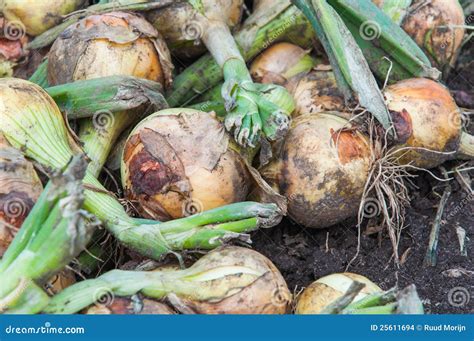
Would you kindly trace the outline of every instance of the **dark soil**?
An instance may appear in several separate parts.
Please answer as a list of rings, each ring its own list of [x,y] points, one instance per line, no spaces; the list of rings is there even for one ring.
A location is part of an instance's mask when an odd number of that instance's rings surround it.
[[[452,269],[474,270],[473,258],[474,254],[474,218],[472,214],[474,206],[473,196],[468,197],[467,193],[452,181],[453,192],[446,207],[443,218],[446,222],[441,228],[439,237],[437,265],[433,267],[424,264],[431,227],[434,219],[439,198],[426,188],[433,186],[433,181],[428,181],[427,175],[421,175],[418,181],[425,190],[413,194],[412,207],[408,210],[407,225],[402,234],[399,250],[403,262],[398,269],[394,262],[391,242],[385,233],[381,237],[377,234],[368,236],[363,233],[361,237],[360,254],[347,271],[364,275],[376,283],[383,289],[388,289],[396,285],[402,288],[414,282],[424,303],[426,312],[435,313],[474,313],[474,273],[464,274],[457,278],[449,277],[445,271]],[[307,229],[293,224],[288,220],[284,220],[279,226],[272,229],[257,231],[253,237],[254,248],[271,259],[283,274],[291,290],[298,291],[320,277],[333,273],[344,272],[349,262],[356,253],[358,238],[356,222],[349,222],[322,230]],[[459,241],[455,230],[457,226],[464,228],[468,239],[466,243],[467,257],[460,254]],[[461,295],[466,289],[472,297],[469,302],[458,306]],[[443,188],[437,189],[442,194]]]

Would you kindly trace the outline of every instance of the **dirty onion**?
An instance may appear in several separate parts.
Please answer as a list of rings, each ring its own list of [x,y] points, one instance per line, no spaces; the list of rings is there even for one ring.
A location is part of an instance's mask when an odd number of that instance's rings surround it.
[[[158,270],[145,272],[113,270],[95,279],[86,280],[68,288],[53,298],[44,312],[65,314],[74,313],[93,304],[97,300],[101,298],[97,293],[113,298],[115,296],[128,296],[140,293],[150,298],[159,299],[166,298],[175,308],[184,313],[213,314],[282,314],[286,312],[291,301],[291,295],[285,282],[279,271],[267,258],[255,251],[246,248],[229,246],[212,251],[203,257],[187,269],[171,271],[167,269],[163,271]]]
[[[125,145],[121,169],[123,186],[127,196],[131,200],[138,201],[141,213],[146,217],[163,220],[179,218],[228,204],[245,200],[250,186],[249,179],[245,164],[237,152],[233,150],[224,126],[211,114],[190,109],[165,109],[146,118],[134,128]]]

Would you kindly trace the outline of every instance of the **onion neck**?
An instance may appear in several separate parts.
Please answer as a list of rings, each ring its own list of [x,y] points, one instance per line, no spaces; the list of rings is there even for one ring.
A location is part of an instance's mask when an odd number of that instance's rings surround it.
[[[463,131],[461,134],[460,143],[457,156],[460,158],[464,159],[474,159],[474,136],[469,134],[468,133]]]
[[[89,168],[88,169],[94,177],[98,177],[111,151],[123,130],[124,130],[133,122],[132,113],[126,111],[122,112],[118,112],[107,118],[110,120],[106,127],[98,127],[94,119],[86,119],[81,121],[81,125],[79,135],[80,140],[83,142],[83,148],[90,160]]]

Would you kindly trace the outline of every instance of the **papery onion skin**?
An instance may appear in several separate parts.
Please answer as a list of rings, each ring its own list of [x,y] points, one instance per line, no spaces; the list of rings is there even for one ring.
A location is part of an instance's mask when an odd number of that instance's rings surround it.
[[[155,300],[146,298],[139,302],[135,302],[131,298],[123,297],[114,297],[112,301],[105,304],[98,303],[84,310],[83,314],[98,315],[121,315],[125,314],[130,315],[143,315],[147,314],[158,315],[170,315],[175,313],[171,308],[164,304]]]
[[[160,35],[146,20],[139,16],[121,12],[112,12],[99,15],[91,15],[67,28],[58,38],[53,45],[49,54],[48,73],[48,80],[51,85],[63,84],[79,80],[90,79],[114,75],[131,75],[136,77],[149,79],[159,82],[166,87],[170,84],[172,66],[169,52]]]
[[[136,126],[130,135],[125,145],[122,164],[122,181],[127,197],[131,200],[138,200],[141,212],[144,216],[163,219],[178,218],[236,202],[245,201],[250,186],[248,174],[244,163],[237,153],[229,147],[228,137],[222,124],[211,114],[190,109],[165,109],[148,117]]]
[[[353,302],[357,301],[369,295],[382,291],[378,286],[365,277],[357,274],[345,272],[333,274],[323,277],[314,282],[304,290],[298,298],[298,301],[296,305],[295,314],[320,314],[322,310],[339,298],[348,290],[352,282],[355,281],[365,284],[365,286],[355,298]]]
[[[288,216],[299,224],[310,228],[323,228],[331,226],[357,214],[364,187],[367,180],[370,164],[370,148],[367,138],[356,130],[352,129],[348,121],[344,119],[329,113],[303,115],[294,120],[283,146],[280,158],[274,161],[260,171],[262,176],[283,195],[288,199]]]
[[[388,87],[384,90],[387,106],[391,114],[398,137],[403,143],[396,148],[412,148],[408,150],[403,150],[399,162],[403,164],[411,164],[417,167],[428,168],[433,168],[447,160],[454,158],[459,146],[462,124],[461,112],[447,88],[437,82],[423,78],[412,78],[397,83]]]
[[[199,314],[283,314],[287,313],[292,300],[292,296],[285,281],[279,271],[269,259],[256,251],[246,248],[231,246],[227,246],[211,252],[196,262],[192,268],[215,269],[230,267],[245,267],[261,275],[253,276],[254,280],[247,284],[246,276],[240,273],[232,276],[227,276],[223,278],[196,283],[196,295],[205,289],[209,296],[205,299],[196,299],[194,294],[180,297],[181,301],[186,307]]]
[[[201,38],[206,28],[202,27],[202,23],[197,19],[198,12],[193,6],[185,2],[177,3],[159,10],[151,11],[147,14],[147,18],[153,25],[164,37],[174,56],[187,60],[195,58],[203,54],[206,50]],[[231,29],[237,26],[241,20],[243,7],[243,0],[202,0],[203,10],[203,14],[211,19],[224,20],[227,25]]]
[[[56,294],[60,292],[66,288],[76,283],[76,281],[75,276],[73,271],[67,268],[57,274],[52,278],[51,278],[45,286],[45,289],[52,295]]]
[[[426,53],[436,67],[443,68],[448,65],[453,67],[459,52],[460,47],[463,40],[465,29],[461,27],[453,28],[449,28],[444,26],[457,25],[461,26],[465,25],[463,9],[457,0],[432,0],[428,1],[420,0],[414,0],[403,20],[401,26]]]
[[[60,23],[64,16],[82,7],[86,4],[86,0],[3,0],[0,7],[5,18],[9,21],[20,21],[29,35],[36,36],[42,33],[48,29]]]
[[[41,193],[43,188],[42,184],[31,162],[27,161],[23,156],[20,151],[10,146],[0,133],[0,258],[8,247],[16,233],[16,230],[19,229]]]

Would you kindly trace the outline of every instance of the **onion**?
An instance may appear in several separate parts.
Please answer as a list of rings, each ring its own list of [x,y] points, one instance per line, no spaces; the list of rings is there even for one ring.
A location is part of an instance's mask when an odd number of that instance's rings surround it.
[[[140,293],[152,299],[166,299],[178,311],[185,313],[210,314],[283,314],[287,312],[292,298],[287,286],[279,271],[268,258],[253,250],[241,247],[227,246],[212,251],[200,259],[190,267],[186,269],[173,271],[168,268],[160,269],[153,271],[128,271],[114,270],[104,274],[95,279],[86,280],[68,288],[53,298],[44,313],[73,313],[89,306],[96,301],[103,302],[118,296],[128,297]]]
[[[462,120],[461,113],[454,100],[447,89],[439,83],[428,79],[420,78],[414,78],[401,81],[386,88],[384,93],[399,139],[405,142],[397,148],[415,148],[408,150],[403,150],[403,154],[400,158],[400,163],[405,164],[410,163],[416,167],[433,168],[447,160],[455,157],[460,145]]]
[[[146,118],[132,131],[125,145],[121,169],[123,186],[129,199],[138,201],[140,209],[145,216],[163,219],[178,218],[232,203],[245,200],[250,184],[245,164],[236,152],[230,148],[228,136],[223,125],[213,115],[191,109],[167,109],[156,113]]]
[[[262,176],[283,195],[288,199],[288,214],[295,222],[306,227],[321,228],[333,225],[347,218],[357,215],[359,205],[368,176],[370,164],[370,148],[367,138],[355,130],[351,130],[349,122],[343,118],[328,113],[303,115],[294,120],[283,146],[280,157],[261,170]]]
[[[164,304],[151,299],[146,298],[142,300],[137,298],[132,298],[116,297],[112,302],[103,304],[97,303],[84,311],[85,314],[99,315],[124,314],[130,314],[137,315],[148,314],[159,315],[176,314],[171,308]]]
[[[323,66],[313,70],[312,69],[318,62],[310,56],[307,51],[296,45],[288,43],[277,43],[264,51],[253,62],[250,69],[252,77],[256,81],[264,83],[272,83],[282,85],[287,89],[293,98],[295,103],[295,109],[292,114],[292,118],[308,113],[315,113],[327,111],[340,111],[344,110],[344,98],[342,94],[339,90],[333,73]]]
[[[371,294],[377,293],[382,291],[378,286],[365,277],[357,274],[345,272],[346,273],[337,273],[326,276],[319,279],[306,288],[298,298],[298,299],[295,311],[296,314],[319,314],[328,306],[339,298],[343,296],[350,286],[355,281],[365,284],[365,286],[354,299],[353,302],[358,301]]]
[[[29,35],[36,36],[42,33],[48,29],[60,23],[65,15],[82,7],[87,2],[83,0],[3,0],[0,5],[2,13],[6,20],[20,26],[17,27],[25,30]]]
[[[100,15],[92,15],[68,27],[58,38],[53,45],[49,54],[48,73],[48,80],[51,85],[56,85],[81,80],[117,75],[125,75],[154,80],[166,85],[171,82],[171,73],[172,65],[170,59],[169,52],[160,35],[146,20],[139,16],[120,12],[113,12]]]
[[[16,232],[21,226],[43,189],[42,184],[35,171],[31,162],[27,161],[23,156],[20,151],[10,146],[0,133],[0,258],[2,256],[15,236]]]
[[[55,42],[50,51],[48,67],[48,80],[51,85],[63,84],[79,80],[91,79],[108,76],[124,75],[147,79],[159,82],[165,87],[170,86],[172,65],[169,51],[159,33],[143,18],[132,14],[116,12],[99,15],[92,15],[70,26]],[[137,120],[142,113],[142,109],[134,112],[126,111],[113,114],[107,111],[96,113],[92,119],[82,120],[79,132],[79,137],[84,144],[84,149],[91,160],[91,171],[94,175],[98,176],[115,142],[123,130]]]
[[[317,113],[328,111],[343,111],[345,108],[344,97],[338,88],[333,72],[322,70],[312,70],[311,72],[293,77],[287,84],[286,87],[294,99],[296,108],[291,117],[296,117],[304,114]]]
[[[254,81],[262,83],[270,83],[284,85],[292,77],[300,73],[309,71],[316,63],[314,59],[309,55],[309,51],[305,50],[298,46],[284,42],[275,44],[270,47],[257,56],[251,65],[250,72]]]
[[[401,26],[426,53],[430,59],[437,67],[442,68],[448,65],[454,66],[464,36],[465,30],[463,27],[465,18],[462,7],[457,0],[432,0],[428,1],[422,0],[414,0],[409,8],[402,22]]]
[[[185,2],[172,4],[168,7],[150,12],[146,17],[164,37],[173,54],[179,58],[190,59],[197,57],[205,52],[206,48],[201,40],[201,38],[205,31],[205,29],[196,17],[199,14],[193,6]],[[203,13],[210,18],[216,18],[221,21],[224,20],[231,29],[238,25],[241,19],[243,6],[243,0],[202,0]]]

